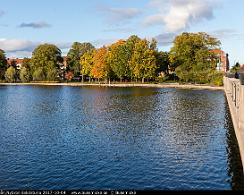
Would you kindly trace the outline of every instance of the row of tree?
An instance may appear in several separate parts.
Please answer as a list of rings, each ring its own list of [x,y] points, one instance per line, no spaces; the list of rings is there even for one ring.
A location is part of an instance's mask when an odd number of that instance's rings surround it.
[[[65,59],[61,57],[61,51],[57,46],[50,44],[44,44],[40,45],[33,51],[31,59],[24,59],[21,69],[18,71],[14,64],[7,64],[4,51],[0,49],[0,80],[5,80],[9,82],[22,81],[22,82],[35,81],[40,81],[71,80],[81,76],[82,80],[91,79],[105,80],[107,81],[111,79],[123,81],[124,80],[136,81],[141,80],[143,83],[145,80],[152,81],[157,80],[163,77],[167,79],[171,75],[176,75],[181,81],[189,82],[210,83],[223,76],[216,71],[217,59],[216,54],[209,51],[220,47],[220,41],[212,37],[205,33],[183,33],[175,38],[174,45],[169,52],[158,51],[157,47],[157,43],[155,39],[150,40],[142,39],[135,35],[131,36],[126,40],[119,40],[113,44],[96,49],[91,43],[84,43],[74,42]]]

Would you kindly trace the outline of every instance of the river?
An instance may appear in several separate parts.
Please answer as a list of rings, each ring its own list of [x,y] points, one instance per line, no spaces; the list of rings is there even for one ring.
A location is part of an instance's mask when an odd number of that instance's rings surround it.
[[[136,190],[235,190],[244,189],[244,182],[241,163],[236,140],[225,95],[222,91],[146,88],[69,87],[65,86],[0,86],[0,189],[32,189],[99,190],[117,190],[121,189]]]

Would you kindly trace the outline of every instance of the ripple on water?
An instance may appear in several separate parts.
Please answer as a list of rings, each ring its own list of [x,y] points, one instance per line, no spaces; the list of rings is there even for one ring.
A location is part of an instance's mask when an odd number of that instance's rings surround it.
[[[131,88],[47,87],[12,87],[0,88],[0,122],[0,151],[1,155],[0,164],[0,189],[105,189],[168,190],[186,190],[197,189],[210,190],[243,189],[244,184],[241,182],[243,177],[235,138],[230,120],[229,112],[223,92],[219,91],[167,89],[141,88]]]

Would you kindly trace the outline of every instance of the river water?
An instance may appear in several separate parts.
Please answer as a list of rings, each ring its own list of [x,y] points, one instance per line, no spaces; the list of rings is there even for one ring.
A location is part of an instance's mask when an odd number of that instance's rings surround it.
[[[224,91],[142,88],[114,88],[92,87],[66,87],[0,86],[0,189],[32,189],[99,190],[117,190],[121,189],[134,190],[233,190],[244,189],[244,181],[238,148]]]

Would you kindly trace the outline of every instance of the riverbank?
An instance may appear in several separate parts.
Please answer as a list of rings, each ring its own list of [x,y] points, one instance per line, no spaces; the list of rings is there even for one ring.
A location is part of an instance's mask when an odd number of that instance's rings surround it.
[[[42,82],[44,83],[0,83],[0,86],[70,86],[75,87],[90,86],[109,87],[141,87],[160,88],[171,88],[190,89],[198,89],[203,90],[201,89],[214,90],[224,90],[224,87],[220,87],[207,85],[193,84],[184,84],[174,83],[154,84],[149,84],[129,83],[121,83],[111,84],[107,84],[83,83],[48,83]]]

